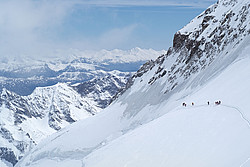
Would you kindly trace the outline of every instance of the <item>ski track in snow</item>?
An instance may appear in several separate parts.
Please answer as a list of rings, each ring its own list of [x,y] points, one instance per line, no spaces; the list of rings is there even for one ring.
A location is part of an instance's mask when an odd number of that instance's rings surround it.
[[[246,122],[249,128],[250,128],[250,121],[246,118],[241,110],[237,107],[232,106],[228,105],[222,105],[222,106],[234,109],[237,111],[239,111],[237,112],[241,115],[241,119],[242,118],[244,122]],[[240,166],[240,167],[244,167],[245,165],[246,164],[247,164],[250,159],[250,157],[248,157],[246,161],[243,162]]]
[[[185,107],[183,107],[187,109],[194,108],[198,108],[206,106],[210,107],[209,106],[217,107],[215,106],[222,106],[224,107],[233,109],[239,113],[243,121],[248,125],[248,126],[250,130],[250,121],[246,118],[241,110],[237,107],[229,105],[222,104],[218,105],[208,105],[210,106],[203,104],[205,105],[197,105]],[[244,167],[250,160],[250,156],[249,156],[246,161],[245,161],[238,167]],[[180,109],[176,109],[179,110],[184,109],[182,108],[178,108]]]
[[[241,164],[240,167],[244,167],[246,165],[244,164],[248,164],[246,163],[250,160],[250,156],[246,161]]]
[[[246,118],[241,110],[237,107],[232,106],[228,105],[221,104],[221,106],[222,106],[234,109],[237,111],[238,111],[238,112],[243,120],[243,121],[247,123],[247,124],[250,129],[250,121]]]
[[[210,107],[208,106],[215,106],[213,107],[217,106],[221,106],[234,109],[239,113],[244,122],[246,122],[246,123],[250,129],[250,121],[245,117],[243,113],[239,108],[234,106],[221,104],[219,105],[207,105],[203,104],[205,105],[196,105],[185,107],[184,108],[189,109],[192,108],[197,108],[206,106]],[[179,110],[184,109],[182,108],[184,107],[180,107],[176,110]]]

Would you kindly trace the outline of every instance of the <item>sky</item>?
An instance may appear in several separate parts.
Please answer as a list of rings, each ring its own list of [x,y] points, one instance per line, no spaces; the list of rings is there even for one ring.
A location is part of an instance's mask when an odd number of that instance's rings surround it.
[[[119,49],[127,50],[136,47],[144,48],[146,49],[151,48],[157,50],[168,49],[172,44],[172,40],[174,33],[180,29],[208,7],[217,1],[215,0],[122,0],[21,0],[0,0],[0,56],[39,54],[47,54],[55,50],[76,49],[82,50]]]

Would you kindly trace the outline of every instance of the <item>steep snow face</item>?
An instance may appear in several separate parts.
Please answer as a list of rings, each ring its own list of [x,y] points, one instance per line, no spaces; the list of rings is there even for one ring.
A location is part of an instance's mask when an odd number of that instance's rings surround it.
[[[102,166],[175,166],[214,167],[226,166],[233,167],[237,166],[246,167],[250,165],[250,108],[248,104],[250,77],[250,59],[249,10],[250,6],[249,1],[223,0],[212,6],[176,34],[173,45],[166,55],[160,56],[157,60],[148,62],[135,74],[126,87],[126,91],[121,91],[121,95],[105,110],[95,116],[73,124],[46,139],[24,157],[16,166],[20,167],[67,166],[83,166],[87,167]],[[218,106],[213,103],[218,100],[222,100],[222,104]],[[184,101],[188,104],[187,108],[180,106]],[[232,27],[234,32],[228,32]],[[211,105],[206,105],[209,100]],[[195,105],[191,106],[192,101]]]
[[[1,106],[0,111],[0,144],[1,142],[0,151],[0,158],[14,165],[24,154],[26,152],[43,139],[60,129],[78,120],[86,118],[93,115],[98,112],[101,108],[96,107],[90,99],[81,97],[75,90],[66,84],[60,83],[54,86],[42,88],[36,88],[32,94],[28,96],[20,96],[5,89],[2,92],[0,99]]]

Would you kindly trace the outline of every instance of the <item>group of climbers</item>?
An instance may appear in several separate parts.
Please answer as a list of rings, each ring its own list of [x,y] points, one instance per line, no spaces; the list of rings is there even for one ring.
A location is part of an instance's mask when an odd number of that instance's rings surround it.
[[[219,101],[217,101],[216,100],[215,105],[220,105],[221,103],[220,99]],[[186,107],[188,105],[184,102],[183,101],[182,106]],[[210,105],[210,102],[208,100],[207,104]],[[194,102],[192,102],[191,105],[194,106]]]
[[[221,103],[221,101],[216,101],[215,103],[216,105],[220,105]]]
[[[181,105],[185,107],[188,105],[185,103],[185,102]],[[191,103],[193,107],[194,103],[194,102]]]

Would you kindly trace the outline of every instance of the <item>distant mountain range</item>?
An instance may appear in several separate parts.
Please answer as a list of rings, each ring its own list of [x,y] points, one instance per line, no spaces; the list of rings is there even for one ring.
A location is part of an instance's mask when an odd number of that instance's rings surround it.
[[[158,56],[165,53],[165,50],[157,51],[150,49],[145,49],[135,48],[128,51],[116,50],[109,51],[105,50],[97,51],[81,51],[77,50],[59,51],[50,56],[44,57],[30,57],[26,56],[14,57],[2,57],[0,60],[0,90],[5,88],[20,95],[29,95],[37,87],[46,86],[50,86],[60,82],[64,83],[69,82],[73,84],[90,80],[97,77],[102,77],[106,76],[106,72],[117,70],[121,72],[136,72],[142,64],[151,59],[154,59]]]

